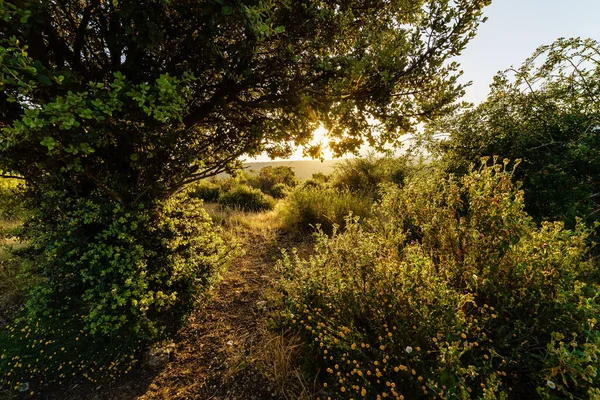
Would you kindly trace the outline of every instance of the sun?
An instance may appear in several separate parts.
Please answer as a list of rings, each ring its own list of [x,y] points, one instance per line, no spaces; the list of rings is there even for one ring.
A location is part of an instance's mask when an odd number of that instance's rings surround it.
[[[333,156],[328,146],[328,131],[322,124],[320,127],[313,131],[313,137],[306,147],[317,145],[321,144],[321,157],[324,159],[332,159]],[[288,160],[311,160],[312,158],[303,154],[304,150],[304,146],[299,146],[293,154]]]

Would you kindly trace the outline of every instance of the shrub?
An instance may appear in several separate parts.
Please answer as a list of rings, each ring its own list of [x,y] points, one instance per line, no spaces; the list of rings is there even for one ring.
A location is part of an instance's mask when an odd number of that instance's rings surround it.
[[[332,233],[334,225],[345,226],[345,217],[351,213],[355,216],[364,217],[370,215],[372,201],[355,194],[330,188],[300,187],[289,195],[284,206],[280,210],[284,225],[289,230],[304,232],[314,230],[318,224],[324,232]]]
[[[261,169],[259,172],[257,179],[260,186],[259,187],[264,193],[271,194],[271,191],[274,186],[279,184],[283,184],[289,187],[295,187],[297,183],[297,179],[292,168],[287,166],[281,166],[273,167],[269,166]]]
[[[130,368],[138,351],[149,343],[165,339],[177,329],[195,304],[195,297],[209,285],[214,272],[226,259],[227,251],[199,200],[188,198],[185,202],[179,197],[164,202],[144,212],[145,208],[132,212],[117,204],[95,204],[89,200],[74,200],[63,208],[64,218],[60,223],[47,224],[40,214],[25,226],[33,250],[39,252],[36,260],[45,280],[33,288],[26,305],[19,318],[0,334],[0,386],[19,387],[26,382],[53,381],[61,382],[82,374],[93,380],[97,376],[114,377]]]
[[[527,212],[538,221],[561,219],[571,228],[579,216],[590,222],[600,221],[600,182],[597,178],[600,173],[600,137],[598,129],[600,117],[600,103],[596,95],[600,90],[600,41],[562,38],[550,45],[542,46],[517,69],[511,68],[495,77],[486,100],[476,107],[464,109],[461,113],[430,123],[426,131],[432,146],[431,151],[441,153],[451,172],[464,174],[471,163],[475,163],[483,156],[496,155],[513,159],[522,158],[523,162],[516,175],[523,183]]]
[[[273,185],[269,191],[269,194],[273,197],[277,199],[280,199],[286,197],[286,196],[289,192],[291,188],[285,184],[281,183],[280,183]]]
[[[218,203],[224,206],[235,207],[245,211],[251,211],[256,212],[268,210],[272,210],[275,202],[272,197],[266,195],[259,190],[242,184],[234,185],[229,191],[222,193],[218,200]]]
[[[26,211],[24,204],[23,192],[24,182],[19,180],[10,178],[0,178],[0,219],[5,220],[18,220],[24,218]]]
[[[189,196],[195,198],[200,199],[207,202],[217,202],[221,193],[221,189],[219,185],[213,182],[206,180],[201,180],[192,186],[189,190]]]
[[[378,191],[381,184],[390,182],[396,184],[401,185],[408,172],[408,167],[405,159],[386,158],[376,158],[374,154],[370,154],[365,157],[344,160],[336,165],[332,179],[332,183],[335,188],[361,194],[373,198],[379,198]]]
[[[381,218],[364,227],[350,220],[344,233],[336,233],[331,238],[321,233],[315,248],[316,255],[307,260],[288,254],[279,264],[284,276],[281,290],[286,310],[281,313],[281,323],[302,335],[308,352],[307,363],[319,371],[322,398],[438,397],[443,399],[474,398],[595,397],[600,387],[597,371],[600,363],[600,333],[596,326],[600,314],[598,305],[598,272],[588,257],[588,231],[580,223],[575,231],[565,230],[562,223],[545,223],[538,227],[523,210],[523,192],[511,182],[511,173],[504,164],[473,170],[462,178],[447,177],[434,171],[423,177],[409,179],[404,188],[388,188],[380,206]]]

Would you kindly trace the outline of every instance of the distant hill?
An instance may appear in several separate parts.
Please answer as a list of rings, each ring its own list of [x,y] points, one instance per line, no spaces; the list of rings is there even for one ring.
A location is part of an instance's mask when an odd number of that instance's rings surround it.
[[[320,172],[326,174],[332,173],[335,165],[345,159],[337,159],[335,160],[323,160],[325,161],[314,160],[278,161],[264,162],[252,162],[244,164],[244,169],[249,172],[253,171],[256,173],[265,167],[270,166],[274,167],[281,166],[288,166],[292,168],[298,178],[303,179],[311,178],[314,173]],[[224,174],[219,176],[222,177],[227,176]]]

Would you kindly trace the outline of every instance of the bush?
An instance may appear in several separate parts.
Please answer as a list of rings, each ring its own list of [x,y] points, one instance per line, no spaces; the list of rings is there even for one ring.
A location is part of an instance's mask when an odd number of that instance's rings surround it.
[[[147,209],[127,210],[117,204],[96,204],[89,200],[74,200],[63,207],[64,218],[58,223],[47,224],[41,213],[27,223],[25,232],[30,241],[30,248],[37,252],[37,264],[45,279],[33,288],[26,305],[19,318],[0,334],[0,386],[19,387],[26,382],[63,382],[74,376],[84,375],[93,380],[98,376],[113,378],[132,367],[137,352],[148,344],[167,338],[179,327],[196,302],[196,296],[208,286],[215,271],[227,258],[227,250],[211,223],[199,200],[177,197]]]
[[[281,183],[279,183],[272,186],[269,192],[269,194],[273,197],[277,199],[281,199],[287,196],[291,188],[285,184]]]
[[[304,232],[314,230],[318,224],[324,232],[331,233],[335,224],[341,227],[345,226],[345,217],[352,213],[352,215],[365,218],[370,215],[372,201],[355,194],[330,188],[300,187],[289,195],[280,211],[284,225],[288,230]]]
[[[259,190],[242,184],[234,185],[229,191],[222,193],[218,200],[218,203],[224,206],[238,208],[244,211],[251,211],[256,212],[269,210],[273,209],[275,202],[272,197],[266,195]]]
[[[23,191],[24,183],[20,180],[8,178],[0,178],[0,219],[5,220],[19,220],[25,217],[26,212],[26,208],[24,205]]]
[[[344,160],[336,165],[332,179],[332,183],[335,188],[361,194],[373,198],[379,198],[378,190],[381,184],[390,182],[398,185],[402,184],[409,171],[406,161],[404,159],[386,158],[377,158],[372,154],[365,157]]]
[[[517,69],[512,68],[496,75],[487,99],[476,107],[465,109],[459,114],[434,121],[426,130],[433,145],[430,151],[441,153],[451,172],[461,174],[466,172],[470,164],[475,163],[483,156],[497,155],[512,159],[524,159],[517,173],[517,178],[523,182],[527,212],[538,221],[561,219],[570,228],[575,226],[578,217],[586,219],[588,223],[600,222],[600,179],[600,137],[598,129],[600,117],[600,103],[596,95],[600,90],[600,43],[592,40],[563,38],[550,45],[541,47]],[[432,139],[441,132],[443,140]]]
[[[188,192],[190,197],[200,199],[207,202],[217,202],[221,194],[221,187],[217,184],[213,182],[206,180],[201,180],[195,184],[190,188]]]
[[[281,166],[273,167],[270,166],[260,169],[257,179],[260,188],[264,193],[272,195],[271,191],[274,186],[279,184],[283,184],[289,187],[295,187],[297,184],[297,179],[292,168],[287,166]]]
[[[345,231],[329,237],[320,233],[313,257],[304,261],[296,255],[287,256],[278,264],[284,276],[280,286],[286,311],[281,313],[281,324],[302,335],[308,352],[306,359],[321,381],[321,398],[439,397],[443,399],[596,397],[599,393],[600,333],[596,326],[600,313],[598,301],[598,272],[588,257],[588,231],[580,223],[575,231],[565,230],[562,223],[545,223],[538,227],[523,210],[523,193],[511,180],[512,171],[508,171],[505,164],[473,170],[462,178],[447,177],[434,171],[423,177],[409,179],[404,189],[389,187],[380,206],[382,217],[364,228],[350,220]]]

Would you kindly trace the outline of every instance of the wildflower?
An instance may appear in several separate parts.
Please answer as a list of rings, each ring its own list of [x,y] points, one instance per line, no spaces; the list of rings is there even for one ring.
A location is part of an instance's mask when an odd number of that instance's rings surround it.
[[[551,388],[551,389],[555,389],[556,387],[555,383],[549,380],[548,379],[546,383],[547,385],[547,386]]]
[[[410,354],[413,350],[414,349],[410,346],[407,346],[405,349],[406,353]]]

